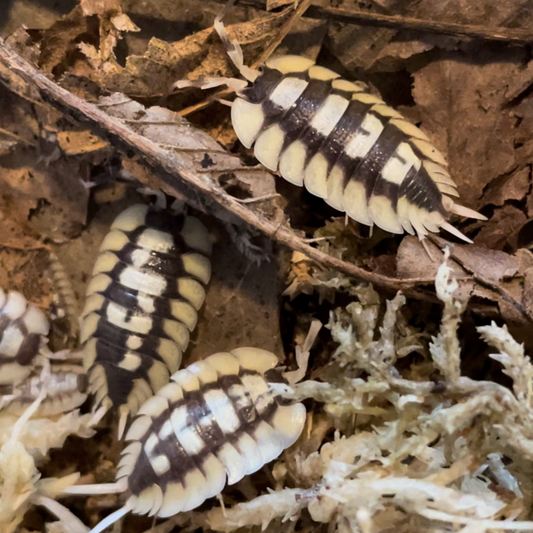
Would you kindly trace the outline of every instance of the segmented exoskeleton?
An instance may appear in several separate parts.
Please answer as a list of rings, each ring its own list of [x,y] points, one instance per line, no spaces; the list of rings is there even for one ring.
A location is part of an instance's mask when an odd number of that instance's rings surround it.
[[[297,186],[301,186],[358,222],[371,226],[376,225],[393,233],[415,233],[421,238],[442,228],[468,242],[472,241],[446,221],[451,213],[484,220],[485,216],[457,204],[451,199],[458,196],[456,185],[448,173],[446,160],[422,131],[377,97],[368,93],[364,84],[342,80],[340,75],[304,57],[285,56],[267,61],[260,72],[245,66],[240,48],[236,41],[231,43],[218,16],[214,26],[227,47],[229,56],[250,83],[246,88],[234,83],[238,97],[233,103],[231,114],[234,130],[245,148],[254,147],[254,154],[263,165]]]
[[[47,392],[33,416],[44,417],[70,411],[82,404],[86,398],[86,376],[82,368],[73,364],[64,364],[64,360],[70,357],[70,352],[52,353],[47,346],[50,326],[47,318],[43,312],[25,299],[23,295],[15,291],[5,292],[0,288],[0,411],[20,416],[38,397],[44,386]],[[58,364],[54,364],[53,359],[62,361]]]
[[[299,437],[305,423],[306,411],[302,403],[292,403],[279,395],[279,385],[284,382],[284,393],[291,390],[282,375],[275,367],[279,361],[274,354],[257,348],[241,348],[228,352],[218,353],[195,363],[173,375],[170,382],[142,406],[135,421],[127,432],[126,440],[131,442],[125,449],[119,466],[116,484],[72,487],[65,491],[72,494],[119,492],[127,491],[128,497],[125,506],[102,521],[91,533],[99,532],[128,512],[164,517],[196,508],[207,499],[220,493],[226,483],[233,484],[277,457]]]
[[[197,312],[203,304],[205,296],[204,285],[208,283],[211,273],[210,261],[211,243],[207,230],[197,218],[180,214],[176,215],[139,204],[127,209],[117,217],[102,244],[87,291],[85,307],[82,313],[80,340],[83,344],[84,364],[89,374],[89,388],[95,395],[96,404],[108,408],[112,405],[120,409],[122,424],[118,431],[121,435],[127,413],[135,414],[144,401],[167,383],[171,375],[179,368],[183,354],[189,342],[189,334],[196,326]]]
[[[23,295],[16,291],[10,291],[6,294],[0,287],[0,385],[15,385],[26,379],[31,374],[33,361],[45,346],[50,328],[49,322],[43,312],[34,305],[27,302]]]
[[[81,366],[70,364],[51,364],[47,370],[40,365],[36,365],[31,369],[31,373],[19,384],[0,385],[0,410],[20,417],[24,412],[38,397],[41,391],[42,387],[46,387],[46,395],[35,412],[34,417],[47,417],[71,411],[83,404],[87,397],[87,376]]]

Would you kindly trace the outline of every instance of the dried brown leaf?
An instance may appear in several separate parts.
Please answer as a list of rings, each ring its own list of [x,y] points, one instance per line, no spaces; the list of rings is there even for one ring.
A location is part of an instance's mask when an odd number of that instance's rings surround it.
[[[51,303],[53,290],[50,282],[46,277],[45,273],[49,263],[49,254],[47,250],[41,249],[27,249],[23,250],[14,248],[0,248],[0,287],[12,290],[17,290],[20,292],[34,304],[44,309],[48,309]],[[4,228],[4,220],[0,220],[1,227]]]
[[[84,15],[86,16],[97,15],[106,15],[111,12],[121,13],[121,0],[80,0],[80,6]]]
[[[87,18],[79,5],[68,14],[61,18],[43,33],[39,63],[40,67],[46,72],[51,72],[66,61],[69,55],[76,54],[79,41],[82,36],[84,40],[91,39],[95,42],[98,34],[98,20],[93,18]]]
[[[422,127],[438,148],[448,157],[452,178],[458,183],[462,201],[467,205],[478,209],[483,205],[480,201],[483,191],[492,181],[512,171],[516,166],[514,148],[515,126],[508,113],[501,109],[506,100],[506,94],[514,76],[522,69],[520,65],[525,58],[523,50],[506,50],[492,51],[477,49],[477,63],[463,62],[461,54],[454,54],[432,63],[415,73],[414,98],[423,111]]]
[[[86,154],[105,149],[109,147],[109,145],[98,137],[89,131],[85,130],[86,131],[65,131],[57,133],[58,143],[61,149],[66,156]]]
[[[475,244],[488,247],[498,250],[515,250],[517,247],[517,241],[518,233],[527,221],[527,218],[523,211],[512,205],[506,205],[495,210],[491,218],[484,224],[479,233],[475,238]]]
[[[530,176],[531,172],[529,166],[516,171],[508,176],[501,176],[494,181],[483,196],[482,201],[484,205],[488,205],[503,206],[506,201],[511,200],[516,200],[520,201],[525,199],[529,191],[531,179]]]
[[[453,245],[450,266],[459,286],[455,296],[462,300],[475,296],[483,300],[471,302],[471,307],[478,313],[490,316],[497,316],[500,312],[507,323],[524,329],[523,334],[527,331],[533,321],[533,313],[529,304],[532,300],[533,290],[532,281],[533,255],[527,250],[519,250],[513,256],[499,251],[481,248],[473,245]],[[398,253],[398,276],[402,278],[415,278],[423,276],[434,276],[439,263],[443,255],[440,248],[433,244],[428,244],[433,259],[429,258],[420,242],[415,237],[406,237],[401,243]],[[445,243],[440,239],[434,239],[442,248]]]
[[[31,228],[22,226],[6,217],[5,214],[0,211],[0,246],[8,247],[12,249],[29,250],[36,248],[42,248],[43,246],[38,233]]]
[[[460,258],[463,263],[475,272],[482,273],[486,278],[498,281],[512,277],[517,274],[519,267],[519,262],[517,258],[506,253],[468,245],[453,245],[453,253]],[[425,254],[419,254],[424,248],[416,237],[406,237],[402,242],[398,251],[397,268],[398,275],[403,278],[435,277],[443,254],[439,252],[436,246],[429,244],[432,254],[436,251],[437,257],[432,258]],[[451,264],[451,268],[458,280],[469,276],[456,264]]]
[[[273,10],[279,7],[285,6],[289,4],[293,4],[295,0],[266,0],[266,10],[269,11]]]
[[[329,45],[333,53],[345,67],[353,70],[358,67],[367,70],[400,70],[405,67],[401,60],[437,48],[448,50],[456,49],[464,39],[407,30],[399,30],[372,25],[355,26],[336,24],[329,29]],[[485,28],[504,27],[526,27],[531,18],[532,9],[528,2],[516,3],[511,1],[494,3],[488,3],[484,0],[444,0],[438,3],[431,0],[413,1],[380,0],[371,4],[371,10],[377,13],[396,16],[399,22],[405,17],[431,21],[457,23]],[[345,0],[336,3],[336,7],[353,9],[353,2]]]
[[[0,178],[0,183],[3,193],[0,199],[0,210],[13,221],[23,228],[32,228],[34,232],[47,237],[57,242],[61,242],[79,233],[85,222],[88,191],[82,184],[81,180],[88,171],[88,167],[75,160],[59,159],[49,166],[39,161],[39,156],[26,150],[17,150],[0,158],[0,165],[3,169]],[[77,180],[72,176],[80,176]]]
[[[100,105],[107,110],[110,115],[128,122],[135,131],[151,140],[168,148],[183,152],[189,160],[189,164],[199,172],[209,171],[213,177],[226,176],[222,183],[227,183],[230,176],[234,176],[234,183],[240,183],[245,197],[257,198],[276,194],[273,176],[261,168],[253,168],[245,167],[240,158],[223,150],[208,134],[196,128],[192,127],[190,123],[178,114],[167,109],[155,106],[150,108],[146,108],[140,104],[120,94],[115,95],[101,99]],[[279,210],[275,218],[282,219],[283,215]],[[126,167],[132,172],[133,166]]]
[[[155,38],[151,39],[146,52],[143,56],[128,56],[124,69],[115,63],[104,63],[96,65],[97,69],[90,76],[109,90],[121,92],[139,97],[150,97],[166,95],[174,82],[183,79],[197,79],[209,76],[231,76],[235,74],[224,47],[211,27],[174,43],[169,43]],[[287,20],[292,10],[290,9],[278,14],[269,15],[253,21],[228,26],[228,32],[232,40],[237,39],[243,48],[246,62],[249,64],[264,48],[276,33],[276,29]]]

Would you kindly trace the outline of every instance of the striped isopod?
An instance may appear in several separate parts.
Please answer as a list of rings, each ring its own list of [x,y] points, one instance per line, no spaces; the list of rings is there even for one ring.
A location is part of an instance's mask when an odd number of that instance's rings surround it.
[[[126,440],[131,442],[125,449],[119,465],[116,484],[71,487],[64,492],[72,494],[127,492],[128,498],[123,507],[103,520],[90,533],[98,533],[128,512],[165,517],[196,508],[207,499],[220,493],[226,484],[233,484],[277,457],[297,440],[304,426],[306,411],[302,403],[293,403],[279,396],[279,384],[287,382],[276,368],[278,361],[275,355],[265,350],[253,348],[240,348],[229,352],[218,353],[195,363],[173,375],[170,382],[144,404],[127,433]],[[290,385],[284,385],[284,391],[290,391]],[[270,383],[277,383],[275,390]]]
[[[47,319],[43,312],[34,305],[27,302],[23,295],[16,291],[4,292],[0,287],[0,385],[15,385],[21,382],[30,375],[35,358],[45,347],[50,327]]]
[[[238,96],[232,105],[232,123],[237,136],[246,148],[254,147],[254,155],[266,168],[279,174],[294,185],[303,186],[311,193],[324,199],[327,203],[360,223],[371,226],[376,225],[390,232],[417,234],[421,239],[430,232],[438,232],[442,228],[468,242],[473,242],[445,220],[453,213],[482,220],[487,218],[472,210],[456,204],[452,198],[458,196],[457,187],[447,171],[447,162],[422,131],[377,97],[368,93],[364,84],[345,80],[332,70],[316,65],[314,61],[300,56],[284,56],[267,61],[260,72],[245,66],[238,41],[230,42],[221,20],[222,12],[215,22],[215,27],[226,47],[230,58],[250,84],[245,87],[238,81],[222,79],[220,83],[227,83],[235,88]],[[230,1],[223,12],[234,2]]]
[[[87,291],[85,307],[81,316],[80,341],[83,345],[84,365],[89,375],[89,390],[95,394],[95,404],[107,409],[113,405],[119,408],[121,415],[120,435],[129,413],[135,414],[144,401],[168,382],[170,375],[179,368],[183,354],[189,342],[189,334],[196,326],[197,312],[203,304],[205,296],[204,286],[210,279],[211,269],[208,257],[211,251],[211,244],[208,232],[199,219],[181,214],[173,214],[139,204],[127,209],[116,218],[102,244]]]
[[[38,365],[33,368],[27,378],[17,385],[0,385],[0,410],[20,417],[26,410],[38,397],[44,385],[46,389],[46,395],[32,417],[48,417],[71,411],[83,404],[87,397],[87,377],[81,366],[70,364],[52,364],[48,371],[43,371],[43,367]]]

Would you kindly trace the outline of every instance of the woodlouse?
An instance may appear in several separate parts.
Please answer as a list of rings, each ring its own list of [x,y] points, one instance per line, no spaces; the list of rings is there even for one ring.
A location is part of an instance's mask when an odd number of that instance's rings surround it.
[[[125,449],[119,465],[116,484],[70,487],[64,492],[73,494],[128,492],[128,499],[123,507],[100,522],[90,533],[98,533],[128,512],[165,517],[196,508],[207,499],[220,493],[226,483],[233,484],[277,457],[299,437],[306,419],[306,411],[303,404],[290,402],[279,395],[278,388],[284,382],[283,389],[289,391],[290,387],[277,369],[278,357],[267,351],[255,348],[240,348],[227,352],[217,353],[195,363],[173,375],[170,382],[144,404],[127,433],[126,440],[132,441]],[[274,390],[272,383],[278,384]]]
[[[38,417],[47,417],[71,411],[84,403],[87,397],[87,376],[81,366],[69,364],[50,365],[49,371],[43,371],[43,367],[39,365],[35,366],[25,380],[17,385],[0,385],[0,409],[5,412],[19,416],[37,399],[43,386],[46,387],[46,395],[33,416]]]
[[[458,196],[457,186],[448,173],[446,161],[424,133],[381,99],[367,92],[365,84],[341,79],[339,74],[306,58],[298,56],[284,56],[266,61],[260,72],[245,66],[238,41],[231,42],[221,22],[222,13],[215,22],[215,27],[226,47],[230,58],[250,84],[244,88],[240,82],[228,83],[237,90],[237,98],[232,105],[231,116],[234,129],[240,141],[247,148],[254,146],[254,155],[265,167],[297,186],[305,186],[309,192],[324,199],[327,203],[360,223],[371,226],[376,225],[389,232],[417,234],[421,239],[430,232],[438,232],[441,227],[466,242],[473,242],[445,220],[452,214],[484,220],[484,216],[466,207],[456,204],[452,198]]]
[[[96,406],[102,405],[106,410],[112,406],[118,407],[121,414],[120,435],[128,413],[135,414],[140,406],[156,391],[168,383],[171,374],[179,368],[183,352],[189,343],[189,334],[196,326],[197,312],[203,304],[205,296],[204,285],[208,283],[211,273],[210,260],[211,244],[208,232],[199,219],[181,214],[174,214],[139,204],[127,209],[116,218],[102,244],[87,291],[85,307],[81,316],[80,341],[83,345],[84,363],[89,375],[89,388],[95,395]]]
[[[50,327],[48,320],[42,311],[32,304],[28,303],[24,296],[16,291],[9,291],[7,294],[0,288],[0,385],[15,385],[21,382],[30,375],[35,358],[45,347]]]

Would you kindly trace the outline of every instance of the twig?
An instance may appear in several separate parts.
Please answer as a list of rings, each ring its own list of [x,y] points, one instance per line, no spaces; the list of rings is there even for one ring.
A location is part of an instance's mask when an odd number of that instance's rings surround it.
[[[290,18],[282,25],[275,38],[263,51],[257,60],[252,64],[252,68],[256,68],[257,66],[261,65],[267,60],[268,60],[273,52],[286,36],[292,28],[309,8],[311,0],[302,0]]]
[[[305,13],[305,17],[310,18],[332,20],[352,24],[390,27],[394,29],[406,29],[432,33],[449,35],[457,37],[470,37],[517,44],[527,44],[533,42],[533,32],[528,29],[519,29],[500,27],[487,27],[447,22],[425,20],[397,15],[393,16],[365,11],[327,7],[311,5]],[[266,6],[265,2],[258,0],[241,0],[239,4],[265,10]]]
[[[22,58],[0,39],[0,63],[8,68],[0,70],[0,77],[12,78],[17,77],[27,85],[38,89],[43,100],[78,122],[90,127],[93,132],[130,157],[139,156],[142,162],[149,167],[153,174],[148,177],[143,176],[140,180],[150,186],[181,197],[185,194],[190,204],[225,221],[237,218],[249,224],[280,243],[300,252],[316,262],[355,278],[392,291],[402,290],[406,295],[414,298],[434,301],[435,297],[430,290],[421,289],[419,281],[403,280],[374,273],[329,255],[309,246],[291,230],[248,208],[227,193],[213,181],[208,173],[196,171],[190,156],[186,153],[168,150],[134,131],[125,123],[107,114],[98,107],[72,94],[52,81]],[[434,281],[427,279],[428,285]]]

